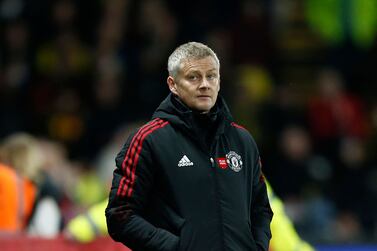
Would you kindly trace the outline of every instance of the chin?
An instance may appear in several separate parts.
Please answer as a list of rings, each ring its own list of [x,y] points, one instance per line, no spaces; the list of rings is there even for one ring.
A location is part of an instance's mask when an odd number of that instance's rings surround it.
[[[205,106],[198,106],[195,108],[199,111],[203,111],[201,112],[205,113],[207,112],[210,111],[213,106],[209,105]]]

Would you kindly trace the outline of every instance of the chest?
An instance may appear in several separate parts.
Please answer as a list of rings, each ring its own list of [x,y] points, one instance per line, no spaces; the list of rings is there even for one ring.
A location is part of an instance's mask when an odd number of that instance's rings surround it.
[[[165,185],[179,187],[183,189],[191,188],[193,190],[210,186],[225,186],[224,189],[245,189],[251,185],[253,169],[253,159],[255,159],[247,144],[236,135],[228,134],[224,134],[215,139],[210,150],[205,150],[193,139],[187,135],[178,131],[173,131],[160,137],[158,141],[154,142],[155,146],[154,159],[156,167],[157,177],[159,177]]]

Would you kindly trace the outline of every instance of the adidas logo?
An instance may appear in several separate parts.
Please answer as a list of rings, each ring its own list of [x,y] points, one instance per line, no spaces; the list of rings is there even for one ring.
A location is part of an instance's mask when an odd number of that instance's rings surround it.
[[[184,155],[178,163],[178,167],[191,166],[195,165],[194,164],[194,163],[190,161],[186,155]]]

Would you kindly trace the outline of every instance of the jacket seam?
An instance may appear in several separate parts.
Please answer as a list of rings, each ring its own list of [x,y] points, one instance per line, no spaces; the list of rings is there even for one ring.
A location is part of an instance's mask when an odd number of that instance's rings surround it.
[[[223,212],[220,201],[220,193],[218,176],[215,162],[213,162],[211,166],[212,176],[214,177],[216,198],[217,210],[218,215],[219,219],[220,231],[220,236],[222,244],[222,250],[224,250],[225,244],[225,240],[224,235],[225,237],[224,230],[224,221]],[[211,147],[210,154],[210,158],[212,158],[213,160],[212,153],[212,149]]]

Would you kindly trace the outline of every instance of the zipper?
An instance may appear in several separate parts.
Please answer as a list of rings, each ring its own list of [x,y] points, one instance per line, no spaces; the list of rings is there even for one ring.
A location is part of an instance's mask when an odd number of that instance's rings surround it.
[[[214,160],[211,156],[210,158],[211,166],[213,169],[215,166]]]
[[[220,240],[222,243],[222,248],[226,247],[225,246],[224,239],[223,220],[222,210],[221,208],[220,201],[219,184],[215,162],[213,157],[211,156],[212,150],[213,147],[211,147],[211,151],[209,157],[209,158],[211,165],[211,174],[214,180],[214,185],[215,185],[214,189],[215,193],[217,212],[219,220],[218,227],[219,225],[220,235]]]

